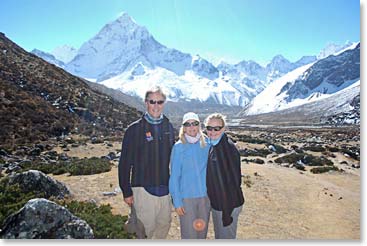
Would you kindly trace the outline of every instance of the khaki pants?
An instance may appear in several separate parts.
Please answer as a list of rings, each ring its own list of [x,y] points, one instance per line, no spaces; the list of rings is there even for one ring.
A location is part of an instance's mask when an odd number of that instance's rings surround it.
[[[145,231],[144,226],[140,220],[137,217],[134,205],[131,207],[131,211],[128,217],[128,219],[125,223],[124,228],[128,233],[135,233],[137,238],[140,239],[145,239]]]
[[[172,208],[170,196],[168,195],[160,197],[149,194],[143,187],[132,187],[134,200],[134,205],[136,212],[137,218],[143,223],[147,239],[166,239],[171,223],[171,210]]]

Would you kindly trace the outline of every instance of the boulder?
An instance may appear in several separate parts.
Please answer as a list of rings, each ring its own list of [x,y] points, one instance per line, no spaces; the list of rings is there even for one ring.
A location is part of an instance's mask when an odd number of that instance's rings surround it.
[[[1,238],[8,239],[91,239],[94,237],[92,228],[84,221],[70,213],[66,208],[48,200],[43,198],[37,198],[28,201],[19,211],[9,216],[4,223],[3,229],[0,233]]]
[[[44,174],[43,172],[35,170],[31,170],[21,173],[9,175],[9,184],[19,184],[21,189],[25,192],[34,192],[38,194],[43,193],[46,198],[53,196],[59,199],[61,199],[70,194],[69,189],[62,183]]]

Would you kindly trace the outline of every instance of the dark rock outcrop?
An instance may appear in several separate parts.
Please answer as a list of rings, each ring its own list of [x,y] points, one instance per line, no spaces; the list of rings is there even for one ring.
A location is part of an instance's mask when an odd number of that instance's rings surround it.
[[[3,229],[0,233],[1,238],[8,239],[91,239],[94,237],[92,228],[84,221],[70,213],[66,208],[59,205],[46,199],[41,198],[37,198],[28,201],[23,208],[10,216],[5,220]]]
[[[31,170],[22,173],[14,174],[9,177],[9,184],[19,184],[21,188],[24,192],[34,192],[37,194],[43,194],[47,198],[52,196],[60,199],[66,197],[64,196],[70,195],[70,191],[65,185],[46,175],[42,172],[35,170]]]

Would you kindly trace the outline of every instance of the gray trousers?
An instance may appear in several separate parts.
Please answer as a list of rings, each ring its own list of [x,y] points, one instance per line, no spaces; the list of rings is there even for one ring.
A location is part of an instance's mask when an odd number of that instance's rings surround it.
[[[200,198],[195,198],[183,199],[183,205],[185,212],[184,216],[180,216],[181,239],[206,239],[210,214],[210,208],[211,210],[210,203],[208,197],[202,197]]]
[[[236,239],[237,227],[238,222],[238,218],[243,206],[239,206],[241,207],[238,207],[233,210],[231,215],[233,219],[233,222],[229,225],[225,227],[223,226],[222,217],[222,211],[219,211],[212,209],[212,215],[214,227],[215,237],[215,239]]]

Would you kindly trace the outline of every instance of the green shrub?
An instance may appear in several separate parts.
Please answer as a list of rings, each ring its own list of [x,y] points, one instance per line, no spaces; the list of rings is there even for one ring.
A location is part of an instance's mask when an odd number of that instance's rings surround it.
[[[127,216],[115,215],[112,214],[110,205],[102,205],[98,207],[96,204],[88,202],[71,201],[71,202],[61,204],[64,206],[73,214],[78,217],[86,221],[92,228],[96,239],[130,239],[135,238],[134,234],[127,233],[123,228],[124,224],[127,220]]]
[[[25,162],[20,165],[22,168],[21,172],[27,171],[32,169],[41,171],[46,174],[51,174],[58,175],[66,173],[70,173],[72,175],[87,175],[96,174],[104,172],[107,172],[111,170],[111,165],[109,160],[96,157],[91,158],[86,158],[82,159],[74,158],[70,161],[72,162],[61,161],[54,164],[37,162],[38,161],[32,162]]]
[[[305,155],[306,154],[291,153],[291,154],[283,156],[284,157],[280,157],[274,160],[275,162],[279,164],[282,163],[297,163],[298,161],[303,159]]]
[[[355,147],[350,147],[351,150],[344,148],[341,149],[341,152],[348,155],[352,158],[359,161],[360,159],[359,154],[356,153],[359,153],[359,149],[358,149]]]
[[[4,221],[9,215],[17,211],[25,205],[29,200],[37,197],[41,198],[42,197],[46,197],[44,193],[37,194],[33,192],[24,192],[18,184],[8,185],[8,177],[0,179],[0,205],[1,203],[0,210],[0,224],[1,228]]]
[[[315,174],[317,174],[327,172],[332,170],[336,171],[340,170],[337,167],[333,166],[324,166],[320,167],[316,167],[311,169],[310,171]]]
[[[274,151],[278,154],[286,153],[287,151],[287,149],[280,145],[274,144],[272,144],[275,148],[276,151]]]
[[[71,175],[87,175],[96,174],[104,172],[107,172],[111,170],[111,165],[109,161],[108,160],[95,157],[91,157],[93,158],[86,158],[77,160],[72,162],[69,167],[68,170],[69,171]]]
[[[23,169],[18,172],[22,172],[30,170],[37,170],[47,174],[53,173],[57,168],[57,166],[53,164],[40,162],[36,161],[34,162],[28,161],[20,164],[20,165],[22,168]]]
[[[249,149],[245,149],[243,150],[239,150],[241,156],[247,157],[248,156],[258,156],[265,157],[273,152],[269,151],[271,150],[265,149],[254,149],[256,150]]]
[[[339,148],[335,147],[328,146],[327,149],[331,152],[339,152]]]
[[[313,146],[309,146],[303,147],[303,150],[317,152],[324,152],[326,149],[323,147],[319,145],[311,145]]]
[[[329,166],[333,165],[333,162],[326,158],[322,156],[323,157],[317,157],[315,156],[302,153],[293,153],[282,157],[280,157],[274,160],[277,163],[286,163],[295,164],[299,161],[302,161],[303,164],[311,166]]]
[[[326,158],[322,156],[321,157],[317,157],[310,155],[306,155],[302,161],[305,164],[311,166],[332,166],[333,164],[333,162]]]

